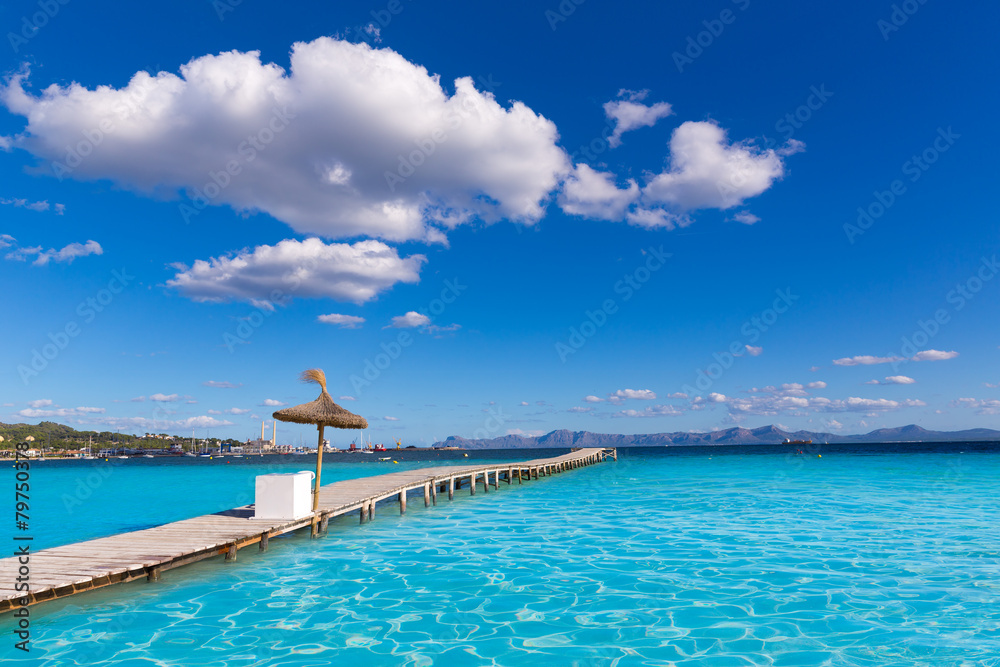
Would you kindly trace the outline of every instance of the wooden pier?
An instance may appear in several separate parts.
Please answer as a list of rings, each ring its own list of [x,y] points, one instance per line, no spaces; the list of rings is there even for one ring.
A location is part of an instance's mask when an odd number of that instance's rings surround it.
[[[253,504],[151,528],[33,552],[26,564],[14,556],[0,560],[0,613],[19,607],[142,578],[155,582],[164,571],[209,558],[223,556],[228,560],[235,560],[240,549],[257,544],[260,551],[266,551],[269,538],[307,528],[316,536],[326,533],[328,521],[335,517],[358,511],[360,523],[373,520],[378,512],[385,509],[379,501],[396,500],[400,514],[405,513],[411,492],[427,506],[436,505],[440,495],[453,499],[456,491],[491,493],[505,485],[518,484],[617,457],[617,450],[581,449],[558,457],[511,463],[483,462],[474,465],[430,467],[338,482],[320,488],[319,509],[309,516],[289,522],[253,520]],[[19,577],[25,577],[23,567],[28,567],[28,592],[14,588]]]

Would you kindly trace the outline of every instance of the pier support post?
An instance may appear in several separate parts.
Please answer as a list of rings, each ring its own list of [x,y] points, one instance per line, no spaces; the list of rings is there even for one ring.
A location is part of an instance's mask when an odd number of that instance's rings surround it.
[[[437,501],[438,489],[438,485],[439,484],[435,483],[431,485],[432,487],[432,493],[431,498],[433,506],[436,506]]]
[[[514,468],[510,467],[507,470],[507,474],[506,481],[509,486],[512,482],[512,475],[513,469]]]
[[[160,567],[154,567],[148,571],[147,576],[147,582],[155,582],[160,581]]]
[[[483,471],[484,494],[489,492],[489,471]]]
[[[431,483],[425,483],[423,491],[424,491],[424,498],[425,508],[430,506]]]
[[[476,488],[476,484],[475,480],[476,476],[474,473],[470,475],[470,495],[475,495]]]
[[[228,561],[237,561],[237,554],[238,550],[236,545],[237,544],[233,543],[229,545],[225,560]]]
[[[328,529],[329,515],[324,514],[321,519],[319,529],[320,534],[325,534]]]
[[[519,466],[516,470],[516,474],[519,485],[522,484],[522,471],[520,467]]]
[[[268,548],[269,534],[266,532],[261,534],[259,545],[259,552],[266,552]]]
[[[405,514],[406,510],[406,491],[404,490],[399,492],[398,497],[399,504],[400,508],[400,513],[401,515]]]
[[[536,465],[532,470],[533,474],[533,478],[537,480],[538,478],[538,468]]]
[[[449,500],[454,500],[455,483],[456,481],[454,477],[450,477],[448,484],[448,496]]]

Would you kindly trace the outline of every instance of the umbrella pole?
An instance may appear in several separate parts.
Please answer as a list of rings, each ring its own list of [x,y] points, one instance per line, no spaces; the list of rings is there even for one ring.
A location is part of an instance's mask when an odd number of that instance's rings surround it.
[[[314,483],[312,509],[314,513],[312,524],[312,535],[315,536],[317,527],[317,518],[315,513],[318,508],[318,503],[320,486],[324,440],[324,429],[325,425],[320,424],[318,434],[317,459],[315,480]]]

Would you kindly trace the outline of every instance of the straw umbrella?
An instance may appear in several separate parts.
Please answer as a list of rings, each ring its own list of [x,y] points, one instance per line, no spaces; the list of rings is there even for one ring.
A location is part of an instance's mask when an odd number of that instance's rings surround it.
[[[301,373],[300,380],[321,385],[321,395],[314,401],[274,412],[272,418],[286,422],[318,425],[318,439],[316,473],[314,483],[312,508],[315,513],[317,509],[320,484],[324,441],[324,428],[328,426],[344,429],[363,429],[368,427],[368,422],[362,417],[351,412],[336,404],[326,390],[326,380],[324,372],[319,369],[310,369]]]

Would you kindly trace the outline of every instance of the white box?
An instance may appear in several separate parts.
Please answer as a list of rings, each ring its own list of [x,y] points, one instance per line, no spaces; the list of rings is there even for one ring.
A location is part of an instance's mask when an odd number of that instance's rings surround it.
[[[312,471],[303,471],[295,473],[281,473],[262,475],[255,477],[255,508],[254,519],[260,519],[290,521],[308,516],[312,513],[311,493],[312,481],[315,475]]]

